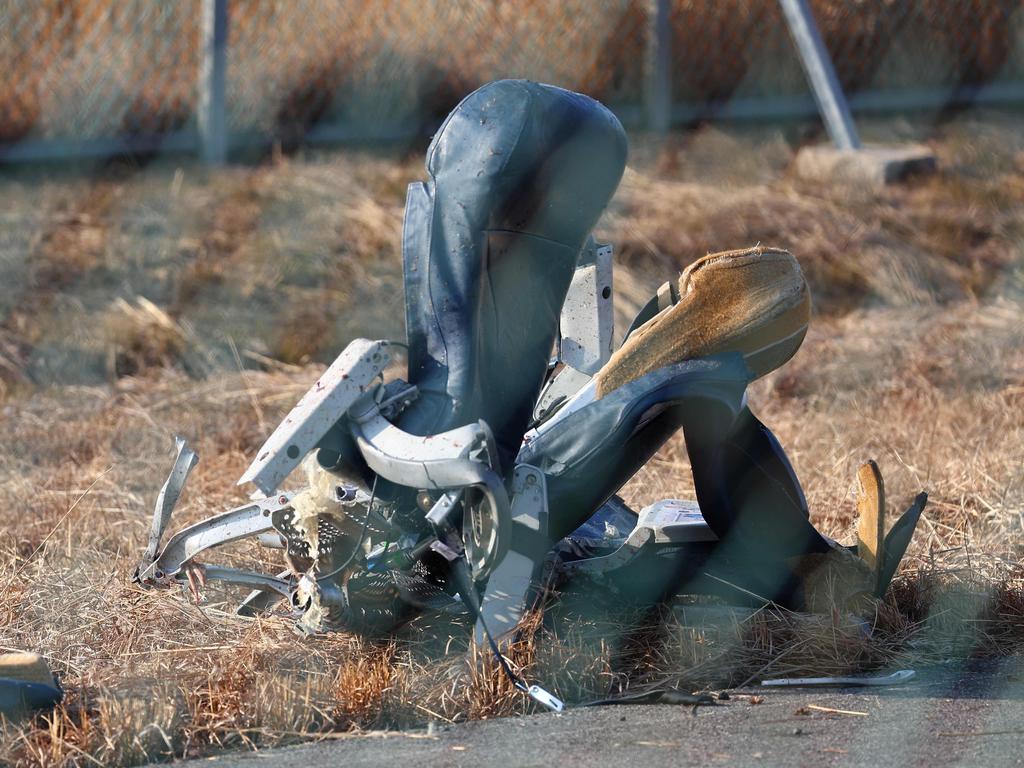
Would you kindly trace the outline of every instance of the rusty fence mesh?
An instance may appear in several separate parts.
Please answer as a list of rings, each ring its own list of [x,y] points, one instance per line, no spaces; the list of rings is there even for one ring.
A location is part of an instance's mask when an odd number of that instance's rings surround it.
[[[462,95],[481,83],[499,77],[528,77],[590,93],[617,109],[627,122],[641,119],[652,34],[654,0],[245,0],[222,0],[228,7],[225,99],[221,107],[231,141],[296,142],[312,137],[334,140],[429,132]],[[196,143],[198,112],[205,74],[203,8],[213,0],[0,0],[0,146],[9,156],[16,147],[66,147],[143,138],[187,148]],[[1024,0],[811,0],[810,4],[841,83],[855,108],[916,106],[939,108],[955,100],[1024,101]],[[767,116],[803,112],[814,106],[777,0],[669,0],[669,85],[675,120],[720,116]]]
[[[94,139],[134,133],[164,133],[185,128],[191,121],[196,101],[199,54],[199,0],[178,0],[168,3],[145,0],[1,0],[0,5],[0,70],[5,74],[0,85],[0,141],[8,143],[26,139]]]
[[[944,99],[965,98],[983,86],[1024,84],[1024,3],[1019,0],[810,0],[810,6],[842,87],[855,104],[863,95],[891,96],[890,101],[898,107],[901,97],[922,100],[926,97],[938,107]],[[770,101],[806,95],[808,87],[777,2],[773,0],[673,0],[672,11],[673,99],[696,106],[740,98]]]

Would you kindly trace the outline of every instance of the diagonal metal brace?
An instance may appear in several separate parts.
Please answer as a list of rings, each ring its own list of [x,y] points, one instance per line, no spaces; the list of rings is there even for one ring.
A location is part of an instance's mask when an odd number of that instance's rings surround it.
[[[205,579],[209,581],[219,581],[238,586],[248,587],[261,593],[272,593],[279,599],[289,599],[296,586],[293,579],[277,578],[251,571],[219,566],[204,566]]]
[[[204,550],[267,531],[273,528],[272,516],[274,512],[289,507],[294,494],[280,493],[271,498],[259,500],[209,518],[184,529],[171,538],[158,558],[147,566],[140,566],[137,578],[140,583],[165,584],[180,571],[183,565]]]

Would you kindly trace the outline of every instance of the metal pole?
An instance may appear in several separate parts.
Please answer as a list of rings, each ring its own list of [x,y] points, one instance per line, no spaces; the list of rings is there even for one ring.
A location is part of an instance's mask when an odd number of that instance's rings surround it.
[[[671,35],[670,0],[648,0],[644,81],[644,104],[646,124],[651,131],[663,133],[669,129],[671,117]]]
[[[844,94],[838,81],[832,61],[824,45],[807,0],[779,0],[788,26],[797,48],[801,62],[809,81],[828,134],[837,148],[853,150],[862,147]]]
[[[228,0],[202,0],[202,56],[200,70],[198,115],[197,114],[202,160],[209,165],[219,165],[225,162],[227,152],[225,102],[228,30]]]

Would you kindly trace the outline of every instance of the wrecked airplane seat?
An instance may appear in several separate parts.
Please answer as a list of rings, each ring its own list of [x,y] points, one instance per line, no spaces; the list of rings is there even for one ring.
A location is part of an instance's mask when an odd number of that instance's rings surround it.
[[[686,269],[677,284],[666,283],[637,316],[618,349],[613,342],[612,247],[595,241],[591,232],[615,191],[626,164],[626,135],[612,112],[587,96],[523,80],[491,82],[466,97],[447,118],[426,152],[429,180],[409,187],[402,243],[405,289],[408,362],[406,378],[383,381],[395,341],[354,339],[258,450],[239,483],[256,486],[250,502],[187,527],[161,543],[196,457],[183,441],[154,511],[151,538],[135,576],[143,586],[187,585],[195,595],[205,581],[218,580],[248,589],[239,614],[290,611],[305,634],[333,629],[383,634],[425,611],[467,611],[514,685],[555,711],[562,702],[509,669],[496,642],[514,628],[543,573],[597,580],[630,600],[657,604],[686,594],[716,595],[733,604],[773,601],[797,610],[858,606],[885,593],[925,504],[923,493],[886,535],[880,475],[872,470],[862,506],[868,516],[859,546],[843,547],[814,529],[798,479],[778,440],[747,406],[747,384],[784,364],[798,350],[810,320],[810,294],[797,260],[784,250],[758,247],[704,256]],[[615,494],[680,430],[690,459],[697,499],[659,501],[636,514]],[[284,566],[275,576],[200,563],[207,549],[249,537],[282,551]],[[300,466],[307,482],[305,489],[281,489]]]

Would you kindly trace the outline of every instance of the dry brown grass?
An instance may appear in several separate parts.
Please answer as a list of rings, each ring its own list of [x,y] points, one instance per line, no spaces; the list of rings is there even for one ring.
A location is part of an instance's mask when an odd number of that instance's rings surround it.
[[[404,182],[421,173],[421,163],[384,161],[370,153],[357,153],[321,163],[288,162],[227,170],[213,177],[194,165],[153,167],[151,172],[101,168],[96,174],[67,178],[31,171],[0,180],[0,195],[7,205],[6,238],[0,249],[0,391],[52,384],[95,384],[108,379],[111,360],[136,343],[137,331],[152,324],[110,310],[111,301],[120,297],[133,306],[151,300],[190,340],[179,366],[191,372],[235,366],[233,347],[294,361],[326,361],[355,335],[401,336],[403,328],[399,249]],[[132,354],[144,368],[149,357],[170,358],[157,349]],[[296,336],[311,318],[316,318],[320,331]],[[341,310],[356,303],[366,307],[359,315]]]
[[[489,654],[470,648],[442,621],[421,622],[394,640],[373,642],[341,634],[300,640],[284,619],[244,620],[228,612],[240,596],[211,589],[203,607],[191,606],[175,593],[139,590],[129,580],[146,537],[149,509],[170,461],[171,435],[184,434],[202,455],[175,520],[180,525],[241,502],[233,483],[265,436],[331,356],[353,335],[402,336],[399,246],[404,183],[421,174],[420,161],[350,153],[222,171],[154,166],[120,178],[6,179],[0,183],[9,218],[0,251],[0,372],[7,385],[0,414],[0,646],[39,650],[61,675],[69,694],[64,705],[0,737],[0,761],[18,765],[121,765],[384,728],[525,712],[530,704],[503,679]],[[619,328],[656,285],[708,250],[763,242],[792,249],[810,276],[819,309],[803,348],[789,365],[753,387],[750,402],[790,452],[820,529],[848,541],[853,531],[854,469],[866,458],[878,459],[896,512],[922,487],[931,494],[930,506],[894,589],[865,626],[846,615],[805,616],[769,608],[749,615],[581,610],[567,595],[555,596],[554,624],[533,623],[509,655],[514,664],[572,702],[669,683],[690,689],[736,685],[753,677],[919,664],[1020,650],[1024,632],[1024,570],[1020,545],[1024,507],[1024,320],[1022,256],[1024,178],[1012,163],[1024,140],[1017,127],[990,121],[948,126],[936,144],[947,172],[935,179],[869,196],[813,187],[788,177],[791,148],[776,134],[707,130],[674,139],[670,149],[642,146],[600,233],[619,245]],[[624,491],[633,504],[692,493],[682,441],[672,441]],[[225,555],[227,563],[275,570],[264,550],[244,545]],[[67,268],[42,281],[39,269],[59,258]],[[237,370],[255,359],[264,370]]]
[[[411,630],[397,640],[375,643],[343,635],[298,640],[284,619],[247,621],[222,613],[240,596],[213,592],[205,607],[191,606],[175,593],[142,591],[130,585],[130,574],[144,539],[148,505],[163,472],[172,430],[192,436],[202,456],[179,514],[179,524],[239,501],[231,484],[262,437],[259,419],[272,423],[307,385],[311,370],[288,373],[247,373],[196,384],[176,373],[155,379],[122,379],[117,386],[37,394],[5,412],[4,496],[11,514],[2,539],[1,645],[40,649],[61,674],[70,696],[64,705],[23,730],[9,732],[0,757],[18,765],[83,764],[83,752],[105,764],[133,764],[168,754],[197,755],[224,748],[255,748],[323,734],[521,713],[529,707],[480,648],[465,656],[459,640],[444,654],[444,630]],[[773,609],[714,623],[684,623],[674,616],[586,615],[524,637],[509,653],[515,664],[572,701],[591,700],[625,688],[640,690],[667,683],[688,688],[737,685],[755,674],[846,671],[884,664],[909,665],[975,654],[1012,652],[1024,636],[1021,568],[981,554],[988,530],[1016,530],[1008,511],[1020,508],[1019,497],[997,485],[1005,479],[997,459],[981,455],[962,475],[937,466],[930,484],[949,482],[915,547],[916,556],[874,620],[873,635],[846,616],[804,616]],[[841,428],[859,417],[815,408],[803,422],[797,395],[787,395],[771,419],[785,444],[800,443],[793,459],[809,486],[817,523],[834,533],[850,526],[847,496],[852,476],[829,464],[836,450],[853,463],[863,446]],[[670,449],[633,485],[633,496],[685,495],[685,465]],[[998,496],[1006,506],[994,528],[975,516],[961,516],[960,504]],[[258,549],[242,548],[227,561],[273,568]],[[895,499],[916,481],[890,472]],[[942,441],[921,449],[955,455]],[[991,411],[969,417],[978,430]],[[859,427],[866,436],[879,427],[877,421]],[[840,334],[832,342],[841,350],[850,337]],[[891,432],[902,429],[886,409]]]

